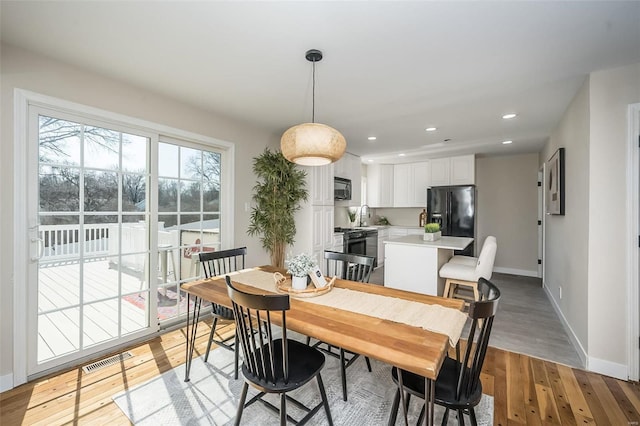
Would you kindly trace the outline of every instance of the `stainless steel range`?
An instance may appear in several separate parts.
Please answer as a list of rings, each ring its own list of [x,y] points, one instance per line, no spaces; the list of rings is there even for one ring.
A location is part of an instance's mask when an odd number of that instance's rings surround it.
[[[336,227],[334,231],[343,233],[344,247],[344,253],[357,254],[375,257],[374,267],[377,267],[377,261],[378,233],[377,229],[364,227],[358,228],[344,228]]]

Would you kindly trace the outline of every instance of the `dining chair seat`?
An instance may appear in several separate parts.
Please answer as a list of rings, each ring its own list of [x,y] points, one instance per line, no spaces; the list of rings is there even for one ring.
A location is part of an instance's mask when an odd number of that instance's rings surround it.
[[[497,239],[493,236],[488,236],[485,240],[479,257],[454,256],[449,262],[442,266],[439,272],[440,277],[446,279],[443,294],[444,297],[465,299],[466,301],[477,300],[479,296],[477,283],[480,278],[491,279],[497,250]],[[465,295],[461,290],[471,291],[472,295]]]

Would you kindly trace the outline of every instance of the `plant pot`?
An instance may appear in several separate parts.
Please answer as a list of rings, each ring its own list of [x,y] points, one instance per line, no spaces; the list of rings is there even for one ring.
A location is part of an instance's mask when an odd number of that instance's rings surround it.
[[[437,231],[439,232],[431,233],[424,233],[423,236],[424,241],[435,241],[441,238],[441,231]]]
[[[308,275],[306,275],[302,277],[292,276],[292,288],[298,290],[303,290],[307,288],[307,279]]]

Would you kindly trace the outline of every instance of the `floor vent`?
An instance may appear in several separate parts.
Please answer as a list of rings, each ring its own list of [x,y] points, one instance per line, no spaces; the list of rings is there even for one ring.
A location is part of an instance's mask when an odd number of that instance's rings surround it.
[[[134,356],[128,351],[127,351],[93,363],[87,365],[82,367],[85,374],[86,373],[91,373],[97,371],[101,369],[120,362]]]

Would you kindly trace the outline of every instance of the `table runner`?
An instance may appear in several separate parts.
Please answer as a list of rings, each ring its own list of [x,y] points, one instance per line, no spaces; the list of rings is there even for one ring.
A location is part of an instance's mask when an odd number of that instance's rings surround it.
[[[458,310],[435,304],[433,305],[408,300],[334,287],[331,291],[322,295],[310,298],[298,299],[305,302],[323,305],[347,311],[392,321],[418,327],[448,336],[451,346],[455,346],[459,339],[468,315]],[[272,273],[260,270],[251,269],[230,273],[233,281],[274,293],[278,293]]]

